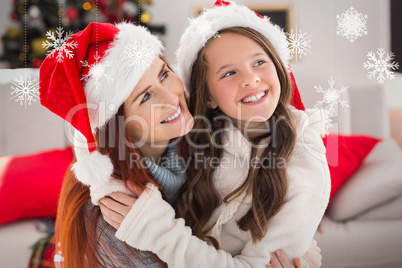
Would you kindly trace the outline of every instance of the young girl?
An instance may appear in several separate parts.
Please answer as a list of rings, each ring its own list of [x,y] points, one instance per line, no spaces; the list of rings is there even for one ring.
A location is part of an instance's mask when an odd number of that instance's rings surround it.
[[[72,58],[66,56],[60,64],[52,54],[47,57],[40,68],[40,86],[41,101],[43,105],[69,122],[75,129],[74,142],[77,161],[67,173],[62,188],[57,217],[55,239],[58,246],[55,258],[56,264],[65,267],[167,267],[154,254],[137,250],[116,239],[114,235],[115,230],[106,223],[100,215],[98,200],[114,191],[128,192],[124,184],[130,182],[144,189],[147,181],[162,189],[167,199],[175,198],[178,190],[185,180],[184,168],[180,162],[174,162],[180,150],[174,139],[187,133],[193,125],[193,119],[188,110],[182,82],[159,56],[163,48],[161,42],[144,28],[128,23],[122,23],[117,25],[98,23],[92,23],[82,31],[71,36],[68,42],[77,45],[72,47]],[[143,162],[143,158],[152,159],[164,159],[169,168],[162,170],[150,160]]]
[[[174,201],[178,190],[185,180],[184,164],[176,159],[180,154],[180,147],[175,138],[185,134],[192,128],[193,120],[187,108],[183,84],[159,56],[163,47],[158,39],[142,28],[125,22],[117,25],[98,23],[91,23],[85,30],[71,36],[68,42],[74,43],[72,58],[66,57],[61,64],[50,54],[41,66],[40,72],[41,84],[40,92],[42,104],[72,124],[75,128],[74,141],[77,160],[67,174],[63,184],[58,210],[55,239],[58,246],[55,258],[57,267],[166,267],[164,263],[151,253],[132,248],[114,236],[115,230],[102,219],[98,205],[99,198],[115,191],[128,192],[123,184],[130,183],[144,188],[147,181],[160,187],[166,200]],[[154,163],[160,163],[163,167]]]
[[[163,201],[153,185],[149,185],[148,190],[136,198],[119,199],[122,205],[107,198],[102,199],[101,209],[106,220],[118,229],[116,237],[137,248],[154,252],[169,265],[176,267],[264,267],[271,258],[270,253],[280,248],[291,258],[302,255],[306,251],[326,208],[329,196],[330,180],[324,147],[320,136],[325,128],[317,120],[319,113],[311,115],[288,106],[292,93],[292,83],[286,68],[289,52],[282,42],[286,39],[283,33],[264,18],[258,17],[246,7],[220,1],[224,5],[207,10],[191,23],[182,37],[178,52],[180,73],[189,90],[190,100],[190,109],[197,120],[190,135],[191,157],[181,210],[184,214],[185,221],[174,218],[174,211]],[[208,240],[213,247],[199,239]]]

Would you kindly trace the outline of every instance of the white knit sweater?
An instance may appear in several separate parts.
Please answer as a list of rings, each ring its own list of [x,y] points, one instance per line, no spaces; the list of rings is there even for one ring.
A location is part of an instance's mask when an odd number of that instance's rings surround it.
[[[209,222],[215,225],[210,234],[218,240],[222,249],[218,250],[192,235],[190,227],[185,227],[183,219],[175,219],[175,213],[171,206],[162,199],[160,194],[156,187],[149,185],[148,190],[141,195],[136,202],[116,233],[116,237],[141,250],[149,250],[155,253],[171,267],[265,267],[270,261],[270,253],[278,249],[282,249],[290,259],[302,256],[308,248],[328,203],[330,188],[330,177],[325,155],[325,148],[320,137],[324,130],[324,121],[320,121],[320,111],[310,114],[296,110],[292,110],[297,126],[297,139],[294,152],[287,164],[289,186],[286,198],[286,202],[280,211],[270,220],[267,233],[263,239],[257,243],[253,245],[250,232],[241,231],[238,227],[236,221],[242,217],[251,207],[251,194],[246,192],[228,204],[223,204],[215,210]],[[230,125],[223,138],[229,143],[225,148],[223,156],[229,159],[216,170],[213,178],[216,186],[222,198],[236,188],[246,178],[249,160],[250,146],[248,142],[236,127]]]

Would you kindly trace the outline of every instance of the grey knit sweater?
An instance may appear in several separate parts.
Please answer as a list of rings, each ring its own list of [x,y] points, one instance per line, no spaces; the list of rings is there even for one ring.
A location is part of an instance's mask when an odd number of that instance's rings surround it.
[[[101,262],[103,266],[108,268],[115,267],[136,267],[141,268],[150,267],[152,268],[167,267],[158,263],[158,257],[150,252],[136,249],[117,239],[115,236],[116,229],[104,221],[103,217],[99,217],[97,224],[99,247],[99,252],[102,257]],[[164,191],[168,202],[173,205],[176,199],[179,190],[186,180],[185,173],[185,164],[178,154],[179,146],[172,141],[168,146],[166,155],[162,157],[157,164],[149,160],[145,160],[146,165],[156,181]],[[99,208],[94,206],[89,200],[86,204],[86,217],[90,219],[96,215]]]

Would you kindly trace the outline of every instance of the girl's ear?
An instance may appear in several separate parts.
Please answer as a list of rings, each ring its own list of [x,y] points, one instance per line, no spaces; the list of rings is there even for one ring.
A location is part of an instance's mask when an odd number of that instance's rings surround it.
[[[207,107],[211,109],[215,109],[219,106],[210,98],[207,102]]]

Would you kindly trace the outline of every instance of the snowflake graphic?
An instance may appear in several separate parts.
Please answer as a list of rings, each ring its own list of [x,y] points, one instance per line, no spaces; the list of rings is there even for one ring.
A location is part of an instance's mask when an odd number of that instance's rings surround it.
[[[150,65],[153,61],[152,53],[152,49],[150,45],[146,43],[142,40],[135,41],[134,44],[131,44],[125,49],[124,54],[127,57],[126,60],[129,64],[139,68],[141,69],[145,69],[145,67]]]
[[[337,35],[343,36],[352,43],[358,38],[364,35],[368,35],[367,27],[366,25],[368,16],[358,12],[357,10],[352,7],[350,7],[347,11],[341,14],[336,16],[337,22],[338,23],[337,30]]]
[[[32,102],[36,102],[39,98],[39,92],[38,87],[39,83],[34,78],[32,81],[30,77],[26,77],[20,76],[20,79],[15,79],[15,82],[11,81],[12,84],[11,89],[13,90],[10,94],[14,96],[10,99],[15,99],[15,102],[20,102],[20,106],[21,105],[25,104],[25,110],[26,108],[27,102],[29,106],[30,104],[31,106]]]
[[[42,43],[42,47],[48,49],[50,49],[47,54],[48,56],[50,53],[52,58],[56,53],[57,62],[59,63],[63,62],[64,58],[64,54],[65,55],[70,59],[74,56],[73,52],[71,49],[77,48],[78,44],[73,40],[72,40],[68,43],[65,42],[69,39],[72,33],[70,30],[69,32],[65,34],[64,31],[65,30],[61,27],[57,27],[55,33],[51,31],[47,31],[46,35],[49,40],[43,41]],[[66,35],[63,37],[64,34]]]
[[[301,29],[299,29],[299,33],[297,33],[297,29],[295,32],[292,28],[290,33],[286,33],[288,44],[289,42],[289,49],[291,50],[292,58],[295,58],[297,61],[297,58],[302,59],[302,55],[307,55],[307,52],[312,52],[309,50],[311,47],[311,39],[308,39],[312,36],[307,34],[306,32],[303,33]]]
[[[195,26],[195,35],[196,35],[201,37],[200,43],[204,46],[208,40],[212,37],[220,37],[218,33],[214,31],[212,26],[214,25],[215,21],[216,20],[211,21],[208,21],[204,19],[189,19],[190,23]]]
[[[378,60],[375,53],[370,51],[367,55],[369,61],[363,63],[363,68],[367,70],[371,70],[367,76],[371,80],[375,77],[378,83],[383,84],[386,78],[391,80],[394,79],[395,75],[393,71],[399,68],[399,63],[392,61],[395,56],[393,52],[390,52],[385,55],[385,48],[378,48],[377,52]]]
[[[107,81],[112,81],[113,79],[110,74],[107,73],[107,68],[110,67],[111,63],[110,62],[100,63],[99,64],[100,56],[97,51],[95,55],[94,54],[95,63],[91,64],[88,64],[87,60],[81,61],[82,65],[85,69],[87,67],[89,68],[89,72],[82,77],[81,80],[87,81],[90,77],[94,77],[95,79],[95,86],[99,86],[100,85],[99,81],[102,77],[106,78]]]
[[[341,93],[343,93],[347,92],[348,87],[343,87],[339,90],[335,89],[334,86],[335,82],[331,76],[330,80],[328,82],[330,86],[330,88],[323,90],[321,86],[317,87],[318,86],[314,86],[314,87],[318,93],[323,93],[323,101],[317,101],[316,105],[315,106],[316,108],[320,108],[324,106],[325,104],[325,109],[331,117],[335,112],[335,107],[334,109],[335,104],[340,103],[342,107],[349,107],[349,106],[346,101],[341,100]]]

